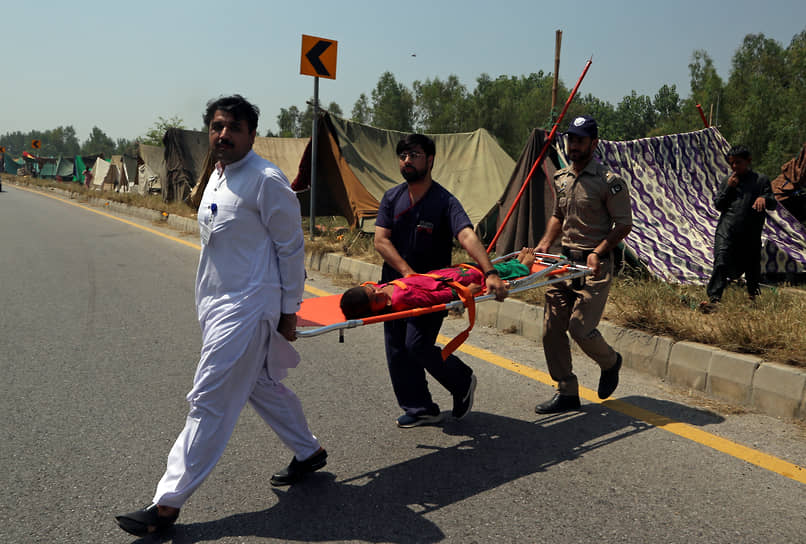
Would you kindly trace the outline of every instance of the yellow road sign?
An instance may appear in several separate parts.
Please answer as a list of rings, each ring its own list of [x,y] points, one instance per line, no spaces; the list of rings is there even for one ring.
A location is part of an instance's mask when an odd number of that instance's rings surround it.
[[[1,146],[0,147],[0,153],[5,153],[5,147]]]
[[[328,39],[305,35],[302,35],[302,47],[300,67],[300,74],[331,79],[336,79],[337,55],[337,41]]]
[[[32,148],[36,149],[40,149],[41,147],[41,141],[37,139],[33,139],[31,143]]]

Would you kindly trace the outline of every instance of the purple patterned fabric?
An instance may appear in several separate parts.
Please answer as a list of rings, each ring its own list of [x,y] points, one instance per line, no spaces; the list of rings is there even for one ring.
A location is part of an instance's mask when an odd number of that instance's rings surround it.
[[[634,226],[625,243],[655,275],[668,282],[702,284],[707,282],[713,267],[713,243],[719,212],[714,208],[712,200],[720,182],[730,171],[725,155],[730,146],[715,127],[694,132],[621,142],[600,140],[598,151],[603,163],[629,183],[631,196]],[[780,205],[777,210],[769,211],[762,237],[762,273],[772,274],[799,273],[806,271],[806,228]]]

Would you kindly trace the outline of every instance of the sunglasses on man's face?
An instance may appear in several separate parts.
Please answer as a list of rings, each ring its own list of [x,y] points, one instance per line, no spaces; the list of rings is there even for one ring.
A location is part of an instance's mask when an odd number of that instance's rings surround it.
[[[401,161],[405,161],[407,157],[412,160],[416,160],[420,158],[425,156],[425,154],[421,152],[413,151],[408,152],[401,152],[398,156]]]

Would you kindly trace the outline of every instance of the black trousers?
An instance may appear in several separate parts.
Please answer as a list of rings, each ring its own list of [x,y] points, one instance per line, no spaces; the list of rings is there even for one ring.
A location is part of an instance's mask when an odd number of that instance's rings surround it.
[[[715,266],[707,286],[707,296],[711,302],[717,302],[721,299],[722,295],[730,280],[736,280],[744,274],[748,293],[750,297],[754,297],[760,293],[759,287],[761,272],[761,248],[760,243],[750,245],[740,251],[734,246],[734,253],[726,259],[715,259]]]

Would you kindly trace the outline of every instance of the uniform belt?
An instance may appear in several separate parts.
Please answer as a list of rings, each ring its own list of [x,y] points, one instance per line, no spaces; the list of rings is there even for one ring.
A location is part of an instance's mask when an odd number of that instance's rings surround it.
[[[595,250],[588,250],[574,249],[564,246],[562,248],[562,254],[568,257],[572,261],[584,263],[587,262],[587,257]],[[600,257],[601,260],[607,259],[609,256],[609,252]]]

